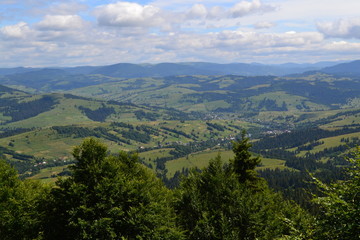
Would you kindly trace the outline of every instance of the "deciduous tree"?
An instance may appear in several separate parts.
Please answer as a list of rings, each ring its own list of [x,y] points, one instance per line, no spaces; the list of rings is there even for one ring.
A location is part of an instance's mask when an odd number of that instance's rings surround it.
[[[82,144],[74,149],[73,155],[77,162],[72,169],[72,176],[57,182],[57,186],[51,191],[51,197],[48,202],[46,208],[48,218],[44,223],[44,235],[46,239],[182,239],[182,233],[175,227],[175,217],[171,207],[171,194],[156,177],[152,172],[138,162],[138,158],[135,154],[130,156],[123,152],[116,156],[108,156],[106,146],[92,138],[85,140]]]

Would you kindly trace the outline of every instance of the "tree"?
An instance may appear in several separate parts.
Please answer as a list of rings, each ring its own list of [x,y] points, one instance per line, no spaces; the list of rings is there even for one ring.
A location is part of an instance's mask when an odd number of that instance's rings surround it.
[[[354,153],[353,151],[353,156],[348,159],[351,165],[347,170],[348,180],[342,181],[327,185],[314,178],[315,182],[320,189],[323,195],[314,199],[314,201],[321,207],[321,214],[317,217],[319,217],[317,232],[317,239],[340,239],[347,240],[360,239],[360,147],[358,147]]]
[[[38,210],[40,200],[45,198],[46,188],[40,184],[32,181],[25,181],[23,182],[18,178],[16,170],[4,161],[0,159],[0,239],[4,240],[9,239],[35,239],[38,235],[40,231],[40,221],[42,217],[41,213]]]
[[[260,164],[260,158],[258,157],[252,157],[252,156],[249,150],[252,146],[249,142],[249,138],[245,136],[247,135],[246,134],[245,129],[242,133],[242,138],[238,141],[233,143],[233,151],[235,155],[234,159],[231,159],[230,162],[232,169],[236,174],[238,176],[238,180],[241,182],[250,181],[255,181],[257,178],[257,174],[255,170],[255,167]]]
[[[66,179],[61,179],[56,183],[57,187],[52,189],[50,198],[45,205],[45,210],[48,218],[44,221],[44,239],[182,239],[182,233],[175,227],[175,216],[170,205],[172,196],[169,191],[154,174],[139,163],[136,155],[129,155],[123,152],[116,156],[107,156],[107,147],[93,138],[88,138],[82,144],[74,149],[73,155],[77,162],[71,169],[73,175]]]
[[[178,216],[178,223],[186,231],[187,239],[274,239],[283,237],[296,236],[300,239],[305,239],[307,227],[311,218],[295,204],[283,200],[279,195],[272,192],[264,183],[264,181],[248,181],[245,176],[255,176],[251,173],[250,167],[243,171],[236,171],[237,164],[224,165],[221,161],[221,157],[219,155],[215,160],[211,160],[208,167],[203,169],[201,172],[194,170],[185,178],[181,182],[176,194],[175,209]],[[251,154],[247,152],[248,146],[247,141],[243,139],[240,143],[235,143],[235,150],[242,149],[241,154],[235,157],[237,163],[241,159],[246,160],[251,159]],[[238,172],[241,174],[239,179]]]

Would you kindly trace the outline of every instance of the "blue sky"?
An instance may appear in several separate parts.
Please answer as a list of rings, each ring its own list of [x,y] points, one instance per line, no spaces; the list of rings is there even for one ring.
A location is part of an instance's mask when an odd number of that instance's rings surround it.
[[[220,63],[239,62],[279,63],[292,62],[300,63],[325,61],[354,60],[360,58],[360,0],[354,0],[222,0],[163,0],[145,1],[63,0],[59,1],[45,0],[0,0],[0,67],[32,66],[30,67],[52,66],[106,65],[120,62],[143,63],[203,61]]]

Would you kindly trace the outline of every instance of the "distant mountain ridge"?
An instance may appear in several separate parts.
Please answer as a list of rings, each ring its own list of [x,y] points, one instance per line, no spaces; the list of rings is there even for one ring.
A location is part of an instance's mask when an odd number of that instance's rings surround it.
[[[121,63],[104,66],[87,66],[60,68],[61,67],[43,68],[26,68],[22,67],[14,68],[0,68],[0,75],[5,76],[23,74],[40,75],[44,75],[44,72],[47,73],[57,70],[59,75],[79,75],[100,74],[105,76],[129,78],[136,77],[162,77],[180,75],[232,75],[255,76],[265,75],[282,76],[292,74],[297,74],[309,71],[320,71],[324,68],[330,71],[332,67],[336,67],[340,63],[340,65],[345,65],[351,63],[335,62],[322,62],[310,64],[305,64],[289,63],[274,65],[268,65],[256,63],[232,63],[224,64],[204,62],[185,62],[181,63],[173,63],[143,64]]]
[[[147,78],[169,78],[177,76],[188,76],[182,79],[182,84],[185,81],[191,81],[192,76],[205,76],[214,77],[227,76],[260,77],[265,78],[270,76],[275,77],[305,77],[319,73],[337,76],[338,77],[360,77],[360,60],[351,62],[336,64],[336,62],[321,62],[314,64],[303,64],[289,63],[277,65],[265,65],[257,63],[237,63],[223,64],[202,62],[143,64],[120,63],[106,66],[86,66],[67,68],[21,68],[23,67],[8,69],[0,68],[0,84],[12,87],[34,93],[45,92],[69,91],[74,89],[114,82],[125,81],[126,79]],[[142,80],[134,80],[135,82],[129,86],[133,89],[138,87]]]
[[[327,67],[322,69],[321,71],[325,73],[332,74],[347,76],[360,76],[360,60],[356,60],[348,63],[344,63],[333,66]]]

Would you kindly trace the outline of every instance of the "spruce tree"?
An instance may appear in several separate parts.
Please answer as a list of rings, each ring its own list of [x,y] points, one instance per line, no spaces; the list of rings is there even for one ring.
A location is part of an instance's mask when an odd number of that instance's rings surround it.
[[[246,137],[246,132],[244,131],[246,130],[242,131],[242,136],[240,140],[235,142],[233,142],[233,151],[235,155],[235,157],[234,158],[230,160],[231,167],[232,169],[236,174],[238,178],[239,182],[243,183],[246,181],[254,181],[259,178],[257,178],[257,174],[255,170],[255,168],[260,162],[260,158],[258,157],[252,157],[252,155],[250,151],[251,146],[252,146],[250,142],[248,137]]]

